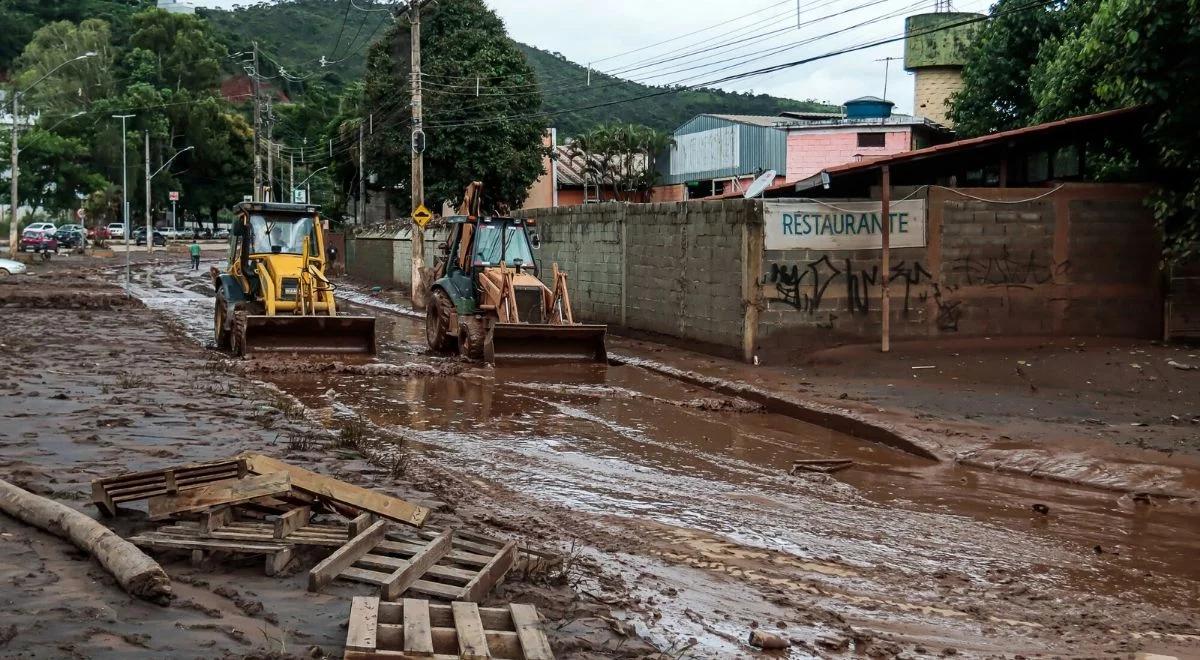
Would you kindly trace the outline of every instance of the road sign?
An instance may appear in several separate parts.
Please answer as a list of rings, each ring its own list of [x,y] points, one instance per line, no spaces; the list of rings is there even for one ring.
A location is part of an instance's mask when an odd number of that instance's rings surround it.
[[[413,211],[412,216],[413,221],[421,228],[424,229],[427,224],[432,220],[432,214],[423,204],[418,206],[418,208]]]
[[[174,202],[179,201],[180,197],[180,193],[177,191],[171,191],[169,194],[169,200]]]

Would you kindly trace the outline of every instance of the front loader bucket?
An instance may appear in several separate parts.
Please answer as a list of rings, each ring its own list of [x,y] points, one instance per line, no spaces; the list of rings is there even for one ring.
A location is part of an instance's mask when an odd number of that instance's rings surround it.
[[[493,364],[521,361],[593,362],[607,362],[605,339],[607,326],[577,324],[573,325],[496,323],[493,327],[490,344],[485,348],[485,359]]]
[[[376,354],[375,318],[356,316],[279,316],[253,315],[246,317],[244,345],[246,354],[276,352],[343,354]]]

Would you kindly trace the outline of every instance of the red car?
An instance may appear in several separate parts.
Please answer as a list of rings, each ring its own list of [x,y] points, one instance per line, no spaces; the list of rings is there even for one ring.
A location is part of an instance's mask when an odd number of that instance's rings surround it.
[[[101,226],[96,226],[88,229],[88,238],[91,240],[107,240],[111,239],[111,234],[107,227]]]
[[[52,251],[57,254],[59,245],[53,234],[49,232],[34,230],[27,230],[23,234],[20,240],[19,247],[19,251],[48,252]]]

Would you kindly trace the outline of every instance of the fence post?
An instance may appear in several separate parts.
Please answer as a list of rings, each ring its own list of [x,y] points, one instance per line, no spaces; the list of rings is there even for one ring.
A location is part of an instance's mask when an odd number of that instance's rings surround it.
[[[762,203],[753,200],[744,205],[740,217],[742,241],[742,290],[743,312],[742,352],[744,361],[753,363],[759,322],[759,308],[761,297],[761,283],[764,242],[762,212]]]

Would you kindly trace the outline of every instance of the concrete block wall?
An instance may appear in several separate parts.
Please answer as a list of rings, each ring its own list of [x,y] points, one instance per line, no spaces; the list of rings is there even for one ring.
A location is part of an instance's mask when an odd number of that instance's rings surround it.
[[[411,234],[406,228],[399,230],[386,230],[362,231],[352,236],[346,235],[346,273],[352,276],[369,282],[403,288],[411,288]],[[445,228],[433,227],[425,231],[425,265],[432,267],[437,253],[437,246],[446,239],[448,233]]]

